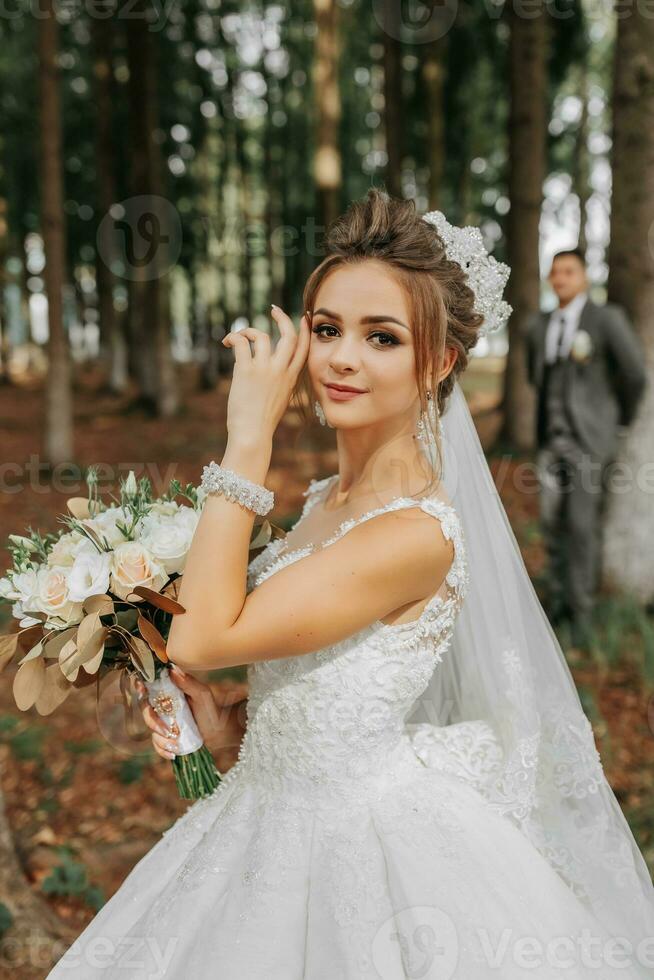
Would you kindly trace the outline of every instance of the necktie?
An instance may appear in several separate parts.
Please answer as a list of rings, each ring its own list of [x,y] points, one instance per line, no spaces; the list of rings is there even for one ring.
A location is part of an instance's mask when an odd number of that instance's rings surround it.
[[[566,327],[566,318],[562,313],[560,316],[560,331],[557,346],[556,354],[555,358],[555,362],[561,358],[562,354],[562,350]]]

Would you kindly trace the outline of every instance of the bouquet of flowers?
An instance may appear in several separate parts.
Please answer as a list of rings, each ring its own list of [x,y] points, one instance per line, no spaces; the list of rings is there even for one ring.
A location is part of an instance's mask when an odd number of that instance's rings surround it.
[[[173,616],[185,613],[177,598],[186,558],[206,496],[204,490],[172,480],[167,493],[154,500],[149,479],[136,480],[133,470],[120,484],[120,498],[107,505],[99,499],[96,467],[87,472],[88,498],[78,497],[67,501],[70,514],[59,518],[65,526],[57,533],[41,533],[28,528],[28,535],[9,535],[12,568],[0,582],[0,599],[11,603],[13,616],[19,620],[19,631],[0,638],[0,672],[19,652],[23,653],[13,683],[14,700],[21,711],[34,707],[42,716],[52,713],[73,690],[95,682],[98,701],[101,678],[110,671],[120,670],[120,691],[129,717],[132,678],[138,674],[147,688],[149,702],[177,736],[176,758],[171,761],[181,798],[193,799],[210,794],[221,780],[211,754],[202,739],[185,696],[169,676],[166,642]],[[258,548],[283,531],[265,520],[254,528],[249,548]]]

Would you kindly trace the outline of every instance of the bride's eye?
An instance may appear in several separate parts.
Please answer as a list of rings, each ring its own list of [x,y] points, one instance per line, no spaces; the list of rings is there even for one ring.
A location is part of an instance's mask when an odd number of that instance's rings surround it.
[[[396,337],[389,333],[381,331],[376,331],[370,335],[370,338],[376,337],[383,338],[384,342],[379,345],[387,347],[396,345],[400,343]],[[312,333],[321,336],[326,334],[322,333],[326,330],[338,330],[334,325],[323,323],[312,328]]]
[[[370,337],[377,337],[384,338],[391,343],[384,343],[380,346],[393,346],[399,344],[398,339],[392,334],[381,331],[377,331]]]

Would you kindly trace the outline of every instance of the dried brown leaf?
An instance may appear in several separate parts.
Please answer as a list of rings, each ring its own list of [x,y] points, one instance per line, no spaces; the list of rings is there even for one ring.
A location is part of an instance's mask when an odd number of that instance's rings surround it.
[[[140,634],[159,659],[164,663],[168,663],[165,640],[155,626],[143,616],[139,614],[137,623]]]
[[[45,680],[45,663],[41,657],[37,657],[19,666],[15,676],[13,684],[13,692],[15,701],[19,709],[24,711],[32,707],[41,694]]]
[[[134,593],[145,599],[152,605],[156,607],[172,614],[180,614],[186,611],[183,606],[171,597],[142,586],[134,587]]]
[[[19,666],[42,655],[43,651],[43,641],[39,641],[19,662]]]
[[[109,615],[114,613],[114,604],[111,598],[105,594],[99,594],[88,597],[84,602],[82,607],[87,614],[95,613],[99,615]]]
[[[81,497],[74,497],[67,500],[67,507],[72,516],[79,520],[83,520],[87,519],[91,516],[89,508],[89,502],[87,498]]]
[[[63,675],[58,664],[53,664],[45,668],[45,677],[43,687],[34,705],[38,713],[43,716],[51,714],[66,698],[73,688]]]
[[[152,681],[155,679],[155,667],[153,654],[149,646],[141,638],[131,635],[129,641],[131,660],[142,675],[145,680]]]

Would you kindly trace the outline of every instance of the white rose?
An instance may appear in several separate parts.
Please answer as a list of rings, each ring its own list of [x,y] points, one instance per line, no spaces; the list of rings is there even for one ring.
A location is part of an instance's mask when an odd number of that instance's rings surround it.
[[[138,586],[143,586],[158,592],[168,581],[169,576],[148,550],[141,542],[130,541],[117,546],[111,557],[111,591],[120,598],[125,598]],[[139,601],[137,597],[133,597],[131,601]]]
[[[191,508],[181,506],[173,517],[167,517],[149,513],[143,520],[140,533],[140,540],[169,575],[183,572],[188,552],[197,524],[198,516]]]
[[[79,532],[73,531],[64,534],[56,541],[49,552],[47,562],[50,567],[72,567],[76,554],[81,541],[89,541]]]
[[[107,553],[100,553],[94,549],[92,551],[86,550],[80,550],[69,573],[68,581],[69,597],[73,602],[82,602],[92,595],[103,594],[108,591],[111,565],[111,555]]]
[[[0,598],[2,598],[10,600],[12,596],[14,589],[11,579],[7,576],[0,579]]]
[[[101,540],[106,540],[109,546],[113,548],[123,543],[127,540],[124,533],[117,527],[118,522],[129,527],[131,520],[130,516],[120,507],[111,507],[106,510],[89,519],[85,519],[82,523],[91,527],[99,536]]]
[[[42,569],[39,574],[39,590],[40,610],[48,614],[48,624],[57,626],[70,625],[80,621],[83,612],[81,602],[73,602],[70,598],[68,584],[69,569],[60,567]]]
[[[156,514],[168,516],[174,516],[179,509],[179,505],[174,501],[156,501],[150,508],[147,515],[143,520],[147,520],[150,515]]]
[[[5,598],[19,603],[22,609],[28,612],[33,611],[39,611],[39,568],[32,568],[20,573],[13,574],[11,578],[11,590],[7,592]]]

